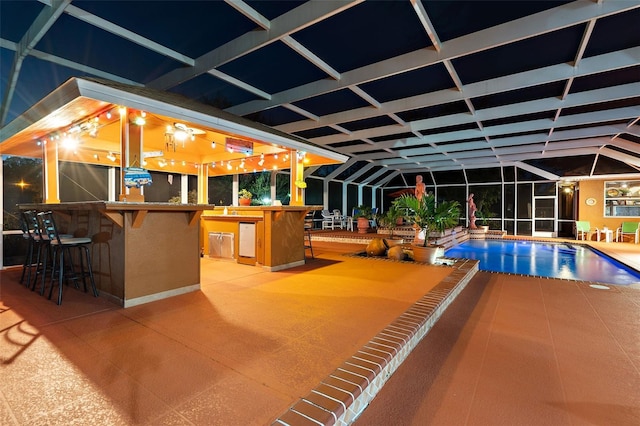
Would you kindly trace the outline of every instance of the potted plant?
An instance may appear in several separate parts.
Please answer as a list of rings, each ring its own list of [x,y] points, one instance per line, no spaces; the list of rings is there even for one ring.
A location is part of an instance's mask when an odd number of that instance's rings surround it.
[[[444,232],[445,229],[451,228],[458,223],[460,212],[460,204],[456,201],[447,201],[437,204],[433,194],[423,195],[421,199],[416,198],[415,195],[405,194],[395,200],[393,203],[396,208],[406,211],[405,217],[408,221],[413,222],[417,234],[412,246],[414,254],[414,260],[429,263],[434,263],[438,252],[438,246],[428,244],[431,232],[436,231]],[[418,238],[421,230],[424,234],[424,239]]]
[[[367,233],[370,226],[370,221],[372,217],[372,208],[365,205],[361,205],[356,208],[356,213],[355,213],[357,220],[358,233]]]
[[[379,224],[385,228],[389,229],[391,239],[395,238],[394,237],[394,231],[398,225],[402,223],[403,215],[403,211],[394,205],[392,205],[385,213],[378,218]]]
[[[251,204],[251,200],[253,195],[251,192],[245,189],[241,189],[238,193],[239,199],[239,205],[244,206],[248,206]]]

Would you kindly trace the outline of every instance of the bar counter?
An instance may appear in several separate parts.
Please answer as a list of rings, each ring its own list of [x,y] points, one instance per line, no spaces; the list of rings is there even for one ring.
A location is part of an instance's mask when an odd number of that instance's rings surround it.
[[[277,271],[305,264],[304,229],[304,220],[307,213],[313,210],[321,210],[323,206],[232,206],[227,208],[227,214],[223,214],[225,207],[216,207],[203,213],[201,223],[203,247],[203,253],[211,253],[208,236],[214,233],[224,233],[233,235],[233,258],[236,262],[254,265],[259,265],[270,271]]]
[[[21,210],[54,211],[59,231],[92,238],[92,263],[96,284],[101,294],[112,297],[124,307],[128,307],[193,291],[200,290],[200,218],[203,211],[215,207],[211,205],[201,205],[162,203],[140,203],[95,201],[52,204],[23,204],[19,206]]]

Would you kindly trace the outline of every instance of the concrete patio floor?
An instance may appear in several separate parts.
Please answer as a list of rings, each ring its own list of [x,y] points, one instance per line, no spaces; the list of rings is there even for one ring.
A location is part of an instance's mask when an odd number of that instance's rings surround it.
[[[315,258],[302,267],[273,274],[259,268],[206,258],[202,259],[202,291],[126,309],[73,289],[66,290],[61,307],[18,284],[19,270],[3,271],[0,276],[0,399],[0,424],[193,425],[266,425],[271,424],[345,360],[451,272],[447,267],[378,262],[342,255],[361,249],[361,245],[314,242]],[[581,282],[478,273],[355,423],[363,425],[464,424],[637,424],[640,419],[640,289],[625,286],[598,291]],[[640,245],[610,243],[603,248],[640,264]]]

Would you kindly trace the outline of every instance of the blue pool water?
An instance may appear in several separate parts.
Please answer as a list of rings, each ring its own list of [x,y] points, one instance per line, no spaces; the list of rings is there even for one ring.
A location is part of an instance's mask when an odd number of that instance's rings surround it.
[[[624,265],[585,246],[562,243],[550,243],[517,241],[471,240],[449,249],[445,253],[445,257],[474,259],[480,261],[479,270],[567,279],[590,281],[612,284],[627,285],[640,282],[640,273]]]

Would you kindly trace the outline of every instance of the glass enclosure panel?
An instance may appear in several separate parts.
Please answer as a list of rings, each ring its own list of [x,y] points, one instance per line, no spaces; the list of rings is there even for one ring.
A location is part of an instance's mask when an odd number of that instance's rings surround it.
[[[503,172],[503,176],[504,182],[514,182],[515,180],[515,167],[513,166],[507,166],[509,167],[504,167],[502,168]]]
[[[181,174],[151,171],[150,173],[152,177],[152,184],[145,186],[143,190],[146,203],[147,202],[172,202],[179,203],[181,199]]]
[[[528,184],[518,184],[517,187],[517,217],[520,219],[528,219],[532,218],[532,185],[527,183]]]
[[[536,220],[535,222],[535,226],[536,232],[554,232],[554,221],[552,220]]]
[[[502,188],[500,184],[493,185],[469,185],[469,194],[474,193],[474,201],[477,207],[476,217],[478,218],[477,225],[492,225],[486,221],[493,218],[496,219],[501,219],[502,209],[502,205],[501,201],[502,197]],[[493,224],[492,229],[499,229],[499,225]]]
[[[198,177],[195,175],[189,175],[187,179],[188,179],[188,203],[192,203],[193,204],[197,203],[198,197]]]
[[[451,186],[449,187],[438,187],[437,192],[437,201],[438,203],[446,201],[457,201],[460,205],[460,217],[466,217],[466,186]]]
[[[534,183],[534,196],[556,196],[556,182],[544,182],[542,183]]]
[[[453,184],[464,184],[466,183],[464,174],[463,174],[462,170],[452,170],[450,171],[446,171],[434,172],[433,175],[436,185]]]
[[[481,169],[472,169],[466,170],[467,179],[469,183],[493,183],[491,182],[502,183],[501,168],[483,168]]]
[[[555,198],[536,198],[535,203],[535,218],[539,219],[542,218],[555,218]]]
[[[504,218],[515,219],[515,184],[504,184],[504,196],[503,200],[504,210]]]
[[[575,236],[575,232],[574,221],[559,221],[558,224],[558,234],[557,232],[558,237],[568,238],[572,238]]]
[[[532,222],[530,221],[517,221],[517,235],[524,235],[531,236],[532,234]]]
[[[290,189],[290,173],[278,173],[276,176],[276,199],[280,200],[283,205],[289,205],[291,196]],[[270,182],[271,176],[271,172],[265,172],[260,174],[261,175],[268,175],[266,177]],[[266,176],[262,176],[263,180]]]
[[[209,202],[218,206],[227,206],[232,205],[232,189],[233,175],[221,175],[221,176],[208,177],[208,190]]]
[[[515,222],[512,220],[506,220],[504,223],[504,229],[509,235],[513,235],[515,234],[514,231]]]
[[[331,210],[338,209],[342,211],[343,208],[342,203],[343,186],[341,182],[336,182],[330,181],[328,187],[329,192],[328,209]],[[349,188],[353,185],[348,185],[346,189],[347,195],[351,193]],[[323,205],[322,197],[321,196],[318,205]],[[357,202],[357,189],[356,192],[356,196],[354,202]],[[370,198],[369,201],[363,204],[370,205]]]
[[[542,177],[527,170],[521,169],[522,168],[517,168],[517,180],[522,182],[527,181],[536,181],[547,180]]]
[[[19,265],[23,263],[27,247],[27,241],[23,236],[21,230],[21,216],[17,204],[42,202],[43,196],[42,160],[28,158],[7,156],[2,158],[3,164],[2,170],[3,196],[3,233],[2,237],[3,251],[3,266]]]
[[[59,162],[59,189],[61,202],[95,201],[108,199],[108,167],[100,166],[83,163]]]
[[[42,201],[43,197],[43,187],[42,164],[41,160],[28,158],[16,157],[4,157],[3,160],[3,208],[4,212],[3,219],[3,230],[20,230],[20,215],[17,205],[25,203],[38,203]]]
[[[307,188],[305,191],[305,205],[323,205],[323,181],[319,179],[308,178],[307,180],[306,178]],[[352,193],[351,184],[348,188],[348,195],[349,199],[355,197]]]
[[[3,266],[10,266],[19,265],[23,264],[28,247],[28,240],[24,238],[21,232],[19,233],[5,233],[3,236]]]

